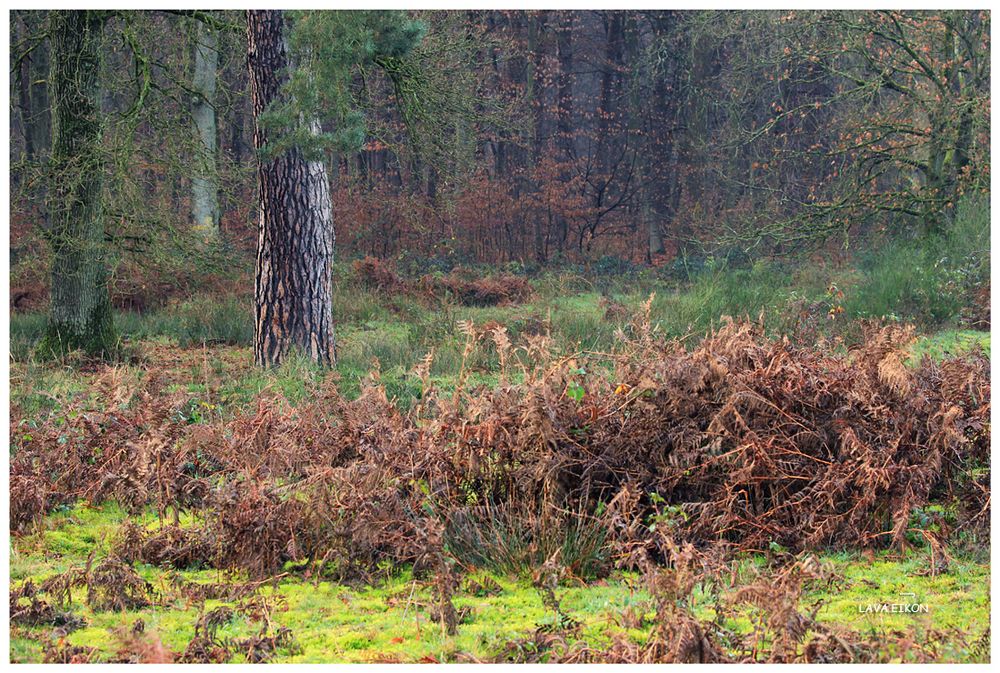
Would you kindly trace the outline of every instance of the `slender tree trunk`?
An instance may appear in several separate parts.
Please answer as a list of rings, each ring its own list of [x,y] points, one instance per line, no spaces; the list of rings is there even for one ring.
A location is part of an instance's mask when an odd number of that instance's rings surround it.
[[[558,94],[558,122],[557,126],[559,141],[568,158],[572,156],[575,142],[572,123],[573,107],[573,38],[574,16],[572,12],[566,12],[561,18],[561,22],[556,32],[559,69],[557,82]]]
[[[246,115],[247,108],[245,99],[241,99],[237,104],[229,105],[224,108],[225,114],[221,121],[217,118],[217,124],[221,129],[225,129],[229,147],[229,158],[234,165],[242,166],[246,144],[245,137]],[[237,69],[223,68],[219,75],[224,78],[226,87],[231,91],[247,90],[246,73]]]
[[[107,285],[107,265],[101,193],[104,167],[101,144],[102,137],[99,81],[104,13],[89,11],[52,11],[51,16],[51,68],[49,77],[52,112],[49,200],[50,226],[46,233],[52,247],[52,274],[49,324],[40,349],[46,355],[81,349],[91,354],[104,357],[115,354],[117,343]]]
[[[255,361],[260,366],[278,366],[293,348],[302,350],[313,361],[323,365],[335,363],[335,344],[331,302],[332,264],[334,241],[330,190],[324,161],[307,161],[300,149],[294,148],[266,161],[260,160],[258,171],[260,214],[255,293]],[[254,144],[258,152],[267,145],[271,130],[260,125],[260,114],[281,95],[290,63],[282,11],[247,11],[248,56],[251,95],[255,121]],[[318,124],[314,122],[311,130],[318,132]]]
[[[48,42],[42,42],[35,45],[30,54],[23,58],[18,74],[21,130],[24,142],[24,158],[31,170],[43,166],[50,149],[51,116],[49,106],[47,86],[50,68]],[[47,185],[41,180],[29,179],[27,185],[20,182],[26,175],[19,171],[11,176],[12,186],[25,186],[35,221],[44,229],[48,227],[48,215],[46,193]],[[30,35],[43,30],[44,12],[21,11],[16,25],[24,27],[25,34]],[[16,242],[11,240],[12,250],[16,250]]]
[[[931,117],[930,124],[931,132],[928,150],[926,177],[926,186],[929,197],[923,208],[923,223],[925,235],[940,235],[944,230],[944,219],[941,207],[948,189],[947,162],[947,125],[944,120],[948,118],[948,113],[943,102]]]
[[[576,154],[575,149],[576,137],[573,131],[573,45],[574,13],[568,11],[563,14],[560,27],[556,30],[559,71],[557,83],[558,103],[557,130],[558,140],[563,153],[563,160],[568,163],[573,160]],[[560,212],[557,217],[559,230],[557,236],[558,252],[563,252],[569,233],[569,224],[564,213]],[[571,171],[564,169],[562,173],[562,180],[571,179]]]
[[[30,90],[31,80],[31,63],[30,56],[22,59],[17,74],[21,129],[21,133],[24,143],[24,156],[30,162],[35,156],[34,140],[30,131],[32,118],[32,110]],[[15,39],[19,41],[23,38],[19,30],[17,35],[12,36],[12,40]],[[14,140],[14,115],[11,118],[12,130],[11,136]],[[11,157],[15,157],[15,151],[12,146]],[[21,176],[12,174],[12,179],[17,179]],[[12,22],[12,27],[19,27],[18,23]]]
[[[663,254],[665,249],[660,224],[654,213],[650,203],[650,199],[646,196],[642,202],[642,216],[646,223],[648,230],[648,238],[647,261],[651,262],[653,257]]]
[[[29,162],[40,159],[49,148],[51,122],[49,111],[47,84],[50,67],[47,44],[44,42],[35,46],[29,55],[22,60],[19,75],[20,82],[21,114],[25,144],[25,154]],[[42,29],[38,15],[44,13],[25,11],[20,13],[27,33],[31,34]]]
[[[598,121],[596,159],[601,178],[608,179],[607,175],[613,162],[612,154],[616,146],[611,134],[622,130],[622,121],[620,117],[622,90],[621,74],[624,58],[624,18],[620,12],[612,12],[607,20],[606,29],[605,61],[602,65],[601,93],[600,106],[597,112]]]
[[[544,59],[545,53],[542,43],[546,25],[546,13],[536,11],[528,20],[528,32],[529,70],[527,80],[528,96],[534,107],[534,117],[531,160],[533,167],[537,167],[542,159],[545,128],[545,104]],[[547,260],[547,255],[543,225],[543,220],[539,213],[535,213],[533,220],[533,242],[535,263],[543,266]]]
[[[218,55],[217,38],[213,29],[199,21],[197,25],[197,34],[194,52],[194,60],[192,114],[198,142],[192,181],[192,219],[196,232],[207,241],[216,241],[219,232],[220,210],[218,195],[217,170],[217,124],[215,106],[215,95],[218,70]]]
[[[687,97],[687,129],[684,135],[685,141],[685,156],[689,169],[685,187],[694,203],[701,203],[705,189],[704,174],[705,163],[704,148],[709,139],[708,97],[701,94],[701,90],[705,85],[712,71],[714,57],[708,37],[702,36],[695,39],[692,49],[692,62],[690,66],[690,78],[694,85],[694,89]]]

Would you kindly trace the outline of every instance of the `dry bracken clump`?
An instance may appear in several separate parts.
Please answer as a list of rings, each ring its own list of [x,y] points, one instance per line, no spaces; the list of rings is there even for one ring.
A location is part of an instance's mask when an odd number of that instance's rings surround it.
[[[374,372],[356,400],[344,400],[331,383],[318,384],[311,400],[294,408],[279,396],[263,393],[255,409],[201,424],[184,420],[185,394],[165,394],[162,376],[153,370],[140,385],[107,380],[116,403],[100,409],[78,401],[32,428],[22,410],[12,409],[12,529],[23,531],[46,510],[62,502],[114,500],[134,509],[152,506],[163,514],[194,509],[203,521],[196,533],[165,528],[154,536],[133,534],[127,558],[178,566],[202,563],[268,576],[290,562],[323,568],[331,577],[364,576],[397,564],[433,559],[428,567],[441,567],[440,550],[481,547],[476,541],[503,538],[503,529],[480,513],[507,510],[520,518],[506,535],[520,535],[535,562],[554,540],[543,540],[546,531],[601,530],[599,545],[638,544],[661,563],[671,552],[640,523],[655,515],[677,541],[716,542],[748,550],[767,549],[773,542],[796,552],[832,545],[879,547],[905,543],[913,511],[937,500],[958,503],[959,527],[989,531],[989,361],[979,354],[906,368],[905,349],[913,333],[897,327],[866,328],[865,340],[848,354],[766,338],[756,324],[729,321],[691,350],[657,337],[647,317],[639,316],[616,352],[599,361],[553,356],[543,335],[513,345],[502,326],[467,326],[469,351],[489,342],[500,352],[506,384],[491,390],[460,385],[442,399],[426,377],[421,403],[407,412],[394,406]],[[561,562],[579,571],[586,563],[568,556]],[[508,383],[520,367],[522,384]]]

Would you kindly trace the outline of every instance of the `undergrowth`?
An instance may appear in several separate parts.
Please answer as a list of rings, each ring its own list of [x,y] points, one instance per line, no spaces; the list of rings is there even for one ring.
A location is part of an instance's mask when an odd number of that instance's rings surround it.
[[[984,550],[990,545],[989,319],[982,216],[966,210],[949,237],[919,244],[897,240],[878,248],[855,269],[797,269],[761,262],[748,268],[710,260],[673,279],[558,274],[480,276],[458,268],[408,278],[377,259],[338,267],[334,296],[340,361],[332,372],[293,357],[274,372],[257,371],[247,348],[253,335],[248,301],[204,296],[118,316],[130,359],[108,367],[72,353],[54,362],[35,359],[34,344],[46,325],[40,313],[12,316],[11,504],[13,652],[29,661],[314,661],[319,651],[352,661],[683,662],[704,661],[982,661],[990,651]],[[859,619],[856,606],[914,589],[940,599],[930,619]],[[937,333],[918,340],[909,320]]]
[[[487,658],[516,661],[829,661],[938,660],[983,651],[983,632],[935,628],[914,641],[914,633],[842,633],[801,602],[808,587],[833,586],[838,576],[816,558],[832,549],[923,551],[932,577],[958,562],[951,548],[972,536],[989,543],[989,362],[979,351],[907,365],[914,331],[895,325],[862,324],[859,345],[851,349],[770,338],[760,323],[726,322],[697,345],[664,338],[652,318],[652,296],[639,312],[625,312],[611,352],[562,352],[547,331],[512,336],[499,322],[458,321],[460,346],[450,387],[439,386],[431,351],[406,373],[414,393],[407,405],[394,401],[376,361],[351,400],[340,393],[337,377],[293,362],[284,378],[297,388],[266,386],[226,414],[206,358],[178,385],[169,370],[152,366],[138,377],[122,366],[98,368],[89,386],[39,414],[17,402],[11,412],[11,528],[28,537],[45,523],[44,514],[79,504],[112,502],[132,515],[155,511],[159,527],[122,523],[102,553],[35,584],[15,588],[25,623],[71,623],[75,594],[96,614],[112,606],[131,610],[235,590],[251,632],[216,638],[205,620],[184,647],[153,642],[144,628],[121,633],[120,659],[167,656],[191,661],[292,656],[298,646],[272,606],[253,603],[256,590],[274,576],[376,585],[406,571],[425,586],[427,625],[450,637],[463,632],[462,582],[482,570],[518,574],[532,585],[551,620],[532,635],[498,643]],[[650,597],[647,607],[627,618],[648,630],[630,637],[627,628],[601,641],[579,637],[581,625],[559,589],[568,583],[600,581],[622,571],[636,574]],[[138,571],[147,566],[226,573],[245,579],[206,589],[182,582],[158,587]],[[720,593],[735,559],[749,553],[767,558],[734,591]],[[56,640],[45,660],[82,660],[95,655]],[[735,632],[725,620],[734,609],[756,613],[751,631]],[[475,376],[487,357],[496,381],[478,386]],[[693,610],[696,593],[716,606],[710,616]],[[479,660],[485,654],[461,651],[445,658]],[[198,395],[186,388],[201,375],[207,383]],[[232,616],[217,613],[219,629]]]

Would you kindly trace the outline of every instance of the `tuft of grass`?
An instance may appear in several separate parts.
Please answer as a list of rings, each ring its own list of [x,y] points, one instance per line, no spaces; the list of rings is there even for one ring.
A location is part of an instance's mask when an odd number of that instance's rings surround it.
[[[242,376],[224,381],[216,395],[217,399],[230,409],[245,407],[251,404],[262,392],[269,391],[278,393],[293,404],[303,401],[310,389],[311,385],[322,380],[333,373],[315,364],[303,353],[293,350],[278,367],[266,370],[251,368]]]
[[[25,361],[31,358],[35,346],[45,334],[47,323],[47,315],[43,313],[11,313],[10,318],[10,358],[15,361]]]
[[[774,264],[759,261],[750,268],[728,268],[725,263],[709,264],[695,276],[691,284],[685,289],[656,296],[652,308],[652,316],[666,335],[681,336],[688,333],[705,333],[724,316],[757,318],[761,314],[773,325],[781,316],[795,289],[802,293],[804,288],[793,288],[791,274]]]
[[[375,290],[366,287],[350,278],[349,273],[341,270],[335,277],[332,290],[332,309],[335,320],[339,323],[359,323],[389,318],[391,314],[386,304],[386,299]]]
[[[990,237],[989,203],[982,199],[965,199],[959,206],[952,224],[943,235],[908,239],[899,237],[874,247],[870,253],[861,257],[862,280],[847,296],[844,306],[849,316],[865,318],[895,318],[928,326],[937,326],[956,322],[977,288],[989,283]]]
[[[151,336],[166,336],[175,339],[182,348],[207,344],[252,345],[254,336],[252,304],[246,299],[231,296],[217,299],[209,297],[195,297],[154,315],[150,319],[139,322],[136,337]]]
[[[546,313],[551,328],[552,336],[556,338],[558,345],[565,351],[589,350],[598,351],[610,349],[615,341],[614,333],[618,325],[604,321],[604,312],[600,302],[601,296],[593,291],[553,300],[550,311]]]
[[[503,505],[471,507],[461,517],[450,520],[445,537],[449,552],[464,565],[493,570],[502,573],[527,577],[559,549],[561,562],[576,576],[585,579],[593,579],[607,569],[609,552],[605,545],[607,532],[595,518],[578,515],[569,515],[560,522],[543,522],[535,512]]]
[[[78,396],[85,396],[93,394],[85,381],[74,368],[60,366],[51,362],[38,362],[32,359],[21,362],[15,362],[11,369],[11,402],[22,406],[31,416],[40,418],[56,409],[64,403]]]
[[[373,361],[377,359],[382,373],[400,375],[410,370],[424,354],[427,348],[416,333],[413,325],[396,321],[371,321],[358,325],[343,326],[338,334],[338,369],[343,372],[366,373],[372,368]]]

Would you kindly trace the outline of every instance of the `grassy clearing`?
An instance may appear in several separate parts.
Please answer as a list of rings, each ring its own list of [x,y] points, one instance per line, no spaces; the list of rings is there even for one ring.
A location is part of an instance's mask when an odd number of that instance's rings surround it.
[[[552,624],[556,619],[526,577],[472,570],[470,577],[484,584],[487,576],[500,587],[496,595],[475,595],[467,581],[453,602],[463,617],[456,636],[447,636],[429,614],[433,601],[430,587],[406,570],[372,586],[346,586],[324,581],[315,582],[299,577],[281,579],[276,586],[268,584],[260,592],[276,601],[275,624],[292,629],[298,647],[280,651],[274,661],[296,663],[316,662],[447,661],[489,658],[506,642]],[[989,563],[957,556],[946,571],[930,575],[927,551],[915,550],[899,556],[885,553],[866,558],[850,553],[828,553],[821,557],[841,577],[831,585],[811,588],[801,597],[801,610],[820,602],[819,621],[863,632],[884,633],[916,626],[919,632],[957,628],[979,634],[990,624]],[[85,564],[88,555],[106,556],[126,513],[116,506],[91,507],[82,504],[47,517],[39,532],[11,541],[11,579],[15,584],[31,578],[36,584],[50,576]],[[653,625],[621,627],[621,615],[628,610],[651,615],[654,608],[638,574],[619,573],[606,580],[588,583],[570,581],[556,591],[563,611],[582,624],[577,637],[593,646],[606,646],[614,634],[623,633],[641,643]],[[85,617],[87,626],[68,635],[67,643],[96,647],[104,658],[113,656],[121,645],[115,634],[142,619],[146,630],[173,651],[181,651],[194,635],[194,626],[200,614],[226,603],[209,599],[202,608],[177,599],[142,610],[106,613],[93,612],[84,605],[83,596],[75,596],[71,610]],[[40,640],[52,627],[20,629],[11,636],[12,661],[39,661],[41,656]],[[930,605],[928,614],[861,614],[858,605],[910,601],[900,594],[913,592],[913,600]],[[733,576],[737,582],[745,581],[766,562],[762,555],[733,560]],[[728,617],[725,626],[743,635],[753,630],[754,612],[746,607]],[[241,578],[209,570],[189,570],[178,572],[188,582],[233,581]],[[240,616],[221,630],[220,635],[243,639],[260,629]],[[165,595],[169,594],[166,570],[140,565],[139,574]],[[695,590],[693,612],[700,618],[713,618],[713,606],[705,590]],[[153,528],[159,524],[154,513],[133,518]],[[969,653],[955,652],[955,659],[964,660]]]

